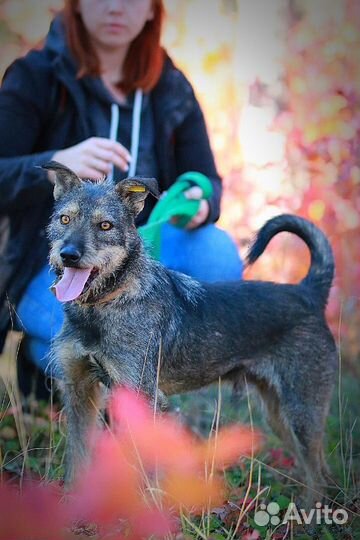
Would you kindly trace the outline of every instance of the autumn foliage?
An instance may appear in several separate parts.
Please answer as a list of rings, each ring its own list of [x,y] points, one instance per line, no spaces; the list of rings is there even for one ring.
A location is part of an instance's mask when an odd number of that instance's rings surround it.
[[[358,246],[360,235],[360,59],[358,52],[360,48],[360,4],[353,0],[341,2],[288,2],[289,10],[282,13],[286,20],[281,75],[276,84],[265,84],[259,79],[254,80],[249,91],[249,102],[243,109],[251,111],[252,130],[244,129],[245,135],[254,134],[251,158],[229,172],[225,180],[227,187],[224,204],[223,224],[232,231],[245,252],[253,233],[266,219],[282,212],[291,212],[311,220],[327,234],[333,248],[336,262],[336,274],[327,312],[328,319],[342,351],[344,360],[355,369],[360,347],[359,337],[360,253]],[[247,277],[297,283],[306,274],[310,261],[308,250],[297,238],[284,236],[274,240],[254,268],[247,273]]]
[[[302,180],[303,196],[297,212],[318,224],[327,234],[333,246],[336,262],[336,277],[329,307],[329,317],[334,326],[341,326],[341,338],[347,346],[347,352],[354,356],[359,350],[358,330],[359,320],[360,272],[360,252],[357,246],[360,236],[360,83],[359,54],[352,54],[360,48],[360,7],[359,3],[347,0],[333,16],[319,22],[311,15],[290,19],[288,38],[289,50],[284,72],[287,89],[287,107],[277,117],[277,127],[286,133],[286,155],[292,176]]]
[[[248,427],[231,426],[214,433],[208,440],[198,440],[168,415],[156,415],[141,396],[124,389],[114,391],[109,408],[110,425],[97,433],[91,463],[83,469],[71,492],[65,494],[57,485],[25,483],[20,490],[10,487],[4,482],[0,488],[0,540],[22,540],[30,534],[33,540],[48,538],[55,540],[62,538],[72,538],[75,529],[95,527],[109,538],[136,538],[155,536],[162,537],[179,529],[179,514],[186,512],[200,512],[221,504],[226,499],[226,489],[223,475],[218,473],[224,466],[233,464],[243,455],[253,456],[260,446],[262,436]]]

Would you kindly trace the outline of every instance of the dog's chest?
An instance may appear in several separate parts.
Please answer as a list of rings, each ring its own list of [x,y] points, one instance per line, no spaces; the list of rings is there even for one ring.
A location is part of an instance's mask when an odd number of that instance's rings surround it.
[[[96,309],[89,309],[85,311],[69,314],[68,319],[69,326],[77,342],[80,343],[85,355],[93,355],[97,357],[130,357],[148,349],[149,341],[154,334],[154,330],[151,324],[145,326],[142,319],[138,313],[126,312],[122,310]]]

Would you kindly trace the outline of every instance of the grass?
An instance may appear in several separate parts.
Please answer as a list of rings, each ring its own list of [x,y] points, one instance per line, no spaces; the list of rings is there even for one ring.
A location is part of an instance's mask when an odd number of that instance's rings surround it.
[[[277,515],[283,516],[290,502],[298,497],[302,484],[296,477],[291,458],[281,446],[278,439],[269,431],[263,412],[255,395],[249,394],[240,402],[234,400],[230,389],[225,386],[215,386],[199,391],[173,397],[170,401],[171,414],[190,427],[195,434],[206,437],[212,431],[217,432],[220,426],[234,422],[251,423],[261,428],[268,438],[260,455],[243,461],[224,472],[228,489],[228,499],[219,508],[205,508],[200,515],[183,512],[181,516],[182,533],[176,538],[227,540],[242,538],[249,540],[291,538],[299,540],[315,539],[324,540],[348,540],[360,538],[360,524],[355,512],[360,512],[360,447],[359,404],[359,380],[345,372],[340,372],[337,390],[334,394],[327,426],[326,455],[337,487],[329,489],[328,504],[335,509],[345,507],[350,517],[347,525],[321,524],[310,528],[301,526],[290,528],[286,525],[268,522],[264,527],[254,521],[255,513],[268,508],[268,504],[276,502],[281,510]],[[4,387],[1,401],[0,434],[0,474],[3,481],[19,483],[29,475],[44,481],[60,479],[63,474],[63,454],[65,438],[61,413],[51,404],[29,401],[24,411],[21,407],[19,394],[14,383],[14,366],[9,362],[1,371]],[[87,537],[100,540],[100,536],[94,530],[92,536],[88,530]]]
[[[348,374],[344,373],[334,394],[327,424],[326,443],[326,454],[328,463],[337,486],[329,490],[328,504],[336,509],[336,504],[349,509],[349,525],[345,527],[328,527],[325,533],[321,527],[308,534],[300,529],[291,533],[293,538],[345,539],[360,538],[360,515],[356,515],[356,511],[360,514],[360,446],[359,403],[359,381]],[[257,506],[277,501],[281,510],[285,510],[290,502],[298,497],[301,489],[301,482],[297,480],[294,469],[291,465],[291,457],[279,446],[280,442],[269,430],[255,394],[250,396],[250,408],[243,402],[239,404],[233,401],[230,389],[224,388],[222,397],[221,424],[237,421],[249,423],[251,409],[254,419],[254,424],[260,427],[267,436],[267,441],[262,453],[253,461],[253,476],[248,499],[255,498],[262,489],[261,497],[257,499]],[[196,393],[178,396],[172,399],[173,406],[178,415],[199,434],[206,435],[210,429],[216,398],[216,388],[210,388]],[[225,472],[230,489],[230,501],[241,500],[249,483],[249,475],[250,463],[229,470]],[[275,532],[269,526],[259,529],[262,538],[272,538],[276,533],[282,539],[286,531]],[[230,515],[225,518],[227,525],[236,514],[236,507],[228,508]],[[254,525],[252,517],[255,512],[249,511],[249,523]],[[212,522],[215,527],[218,518]]]

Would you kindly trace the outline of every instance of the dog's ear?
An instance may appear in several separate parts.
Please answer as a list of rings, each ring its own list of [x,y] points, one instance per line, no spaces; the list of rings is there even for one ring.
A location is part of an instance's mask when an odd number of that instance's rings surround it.
[[[123,201],[133,212],[135,216],[140,213],[144,206],[145,200],[148,194],[152,194],[155,198],[159,198],[159,192],[157,180],[155,178],[135,177],[127,178],[119,182],[116,186],[116,190]]]
[[[54,181],[54,199],[56,200],[60,198],[65,192],[74,188],[81,185],[81,180],[72,170],[65,166],[55,161],[51,161],[47,163],[40,167],[49,171]]]

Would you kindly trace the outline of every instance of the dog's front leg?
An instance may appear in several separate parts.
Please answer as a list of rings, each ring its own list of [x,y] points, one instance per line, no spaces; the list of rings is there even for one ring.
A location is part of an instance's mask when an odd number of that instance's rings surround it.
[[[101,405],[101,395],[99,383],[93,376],[89,370],[88,359],[78,359],[67,363],[65,376],[64,393],[64,404],[67,421],[67,437],[65,453],[65,475],[64,479],[66,488],[70,486],[76,478],[82,466],[86,465],[89,458],[90,450],[90,440],[91,432],[95,426],[98,418]]]

